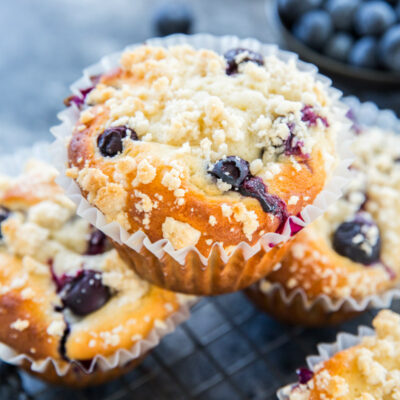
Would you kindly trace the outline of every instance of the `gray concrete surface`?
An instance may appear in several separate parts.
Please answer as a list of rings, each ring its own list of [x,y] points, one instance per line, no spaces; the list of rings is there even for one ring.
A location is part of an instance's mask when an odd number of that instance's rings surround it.
[[[131,43],[142,41],[154,35],[151,21],[154,8],[165,0],[1,0],[0,8],[0,153],[7,153],[20,146],[27,146],[38,140],[50,140],[49,127],[57,123],[56,113],[62,109],[62,100],[69,94],[68,85],[79,77],[82,69],[86,66],[98,60],[104,54],[118,50]],[[235,34],[242,37],[252,36],[265,41],[278,41],[279,37],[275,34],[267,20],[264,9],[265,4],[264,0],[187,0],[193,7],[196,19],[194,32],[209,32],[215,34]],[[395,93],[372,92],[366,87],[357,90],[347,86],[341,86],[349,93],[356,93],[364,100],[369,98],[378,102],[383,106],[395,108],[400,112],[400,96]]]

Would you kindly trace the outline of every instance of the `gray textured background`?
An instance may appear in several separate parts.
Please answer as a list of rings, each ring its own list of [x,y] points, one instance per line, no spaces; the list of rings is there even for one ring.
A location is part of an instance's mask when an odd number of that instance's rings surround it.
[[[142,41],[155,35],[151,23],[154,9],[165,0],[14,0],[10,1],[2,0],[0,4],[0,74],[1,78],[0,115],[0,153],[7,153],[19,146],[27,146],[38,140],[50,140],[49,127],[57,123],[56,115],[62,108],[62,100],[69,94],[68,85],[79,77],[82,69],[86,66],[97,61],[104,54],[118,50],[129,44]],[[264,0],[187,0],[193,7],[196,20],[193,32],[208,32],[219,35],[224,34],[235,34],[241,37],[255,37],[264,41],[277,42],[279,38],[266,17]],[[400,94],[395,91],[387,92],[380,90],[373,92],[366,85],[358,88],[346,85],[341,87],[347,94],[356,94],[363,100],[374,100],[383,106],[393,108],[400,113]]]

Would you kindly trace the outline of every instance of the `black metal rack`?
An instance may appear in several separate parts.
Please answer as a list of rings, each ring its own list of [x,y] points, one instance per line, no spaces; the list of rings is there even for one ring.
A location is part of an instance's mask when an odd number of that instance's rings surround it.
[[[295,369],[305,364],[305,357],[316,353],[317,343],[334,341],[338,332],[343,331],[356,333],[358,325],[369,325],[376,311],[369,311],[347,323],[333,328],[311,329],[281,324],[258,310],[247,299],[241,292],[212,298],[204,299],[194,307],[190,320],[183,324],[173,333],[164,338],[159,346],[151,352],[141,365],[130,373],[110,383],[93,388],[78,391],[45,385],[24,375],[24,386],[35,400],[92,400],[141,400],[190,399],[209,400],[276,399],[276,389],[296,380]],[[396,303],[394,309],[400,312],[400,304]]]

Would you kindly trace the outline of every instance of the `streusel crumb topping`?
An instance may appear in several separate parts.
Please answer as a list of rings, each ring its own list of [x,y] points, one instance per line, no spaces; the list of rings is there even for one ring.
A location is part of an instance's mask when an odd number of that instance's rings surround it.
[[[96,78],[96,83],[85,96],[80,115],[70,146],[70,155],[79,147],[77,136],[82,132],[90,136],[91,155],[83,161],[73,159],[67,174],[78,182],[90,202],[104,213],[109,221],[117,221],[128,231],[158,231],[152,235],[158,239],[169,237],[166,219],[172,218],[198,231],[198,226],[190,226],[191,217],[186,211],[197,202],[188,200],[192,191],[214,198],[225,196],[232,204],[244,196],[258,200],[264,213],[270,214],[261,221],[259,215],[246,207],[245,202],[233,211],[231,221],[235,236],[251,242],[266,223],[275,224],[274,232],[286,221],[290,213],[286,209],[300,208],[306,201],[296,192],[288,201],[268,192],[269,184],[273,185],[276,175],[282,172],[281,180],[295,180],[298,173],[315,174],[309,164],[312,153],[318,154],[321,180],[330,175],[337,162],[335,151],[337,134],[343,127],[327,89],[312,73],[299,70],[294,60],[283,61],[273,55],[265,57],[249,50],[237,49],[231,54],[220,55],[210,50],[196,50],[188,46],[174,46],[169,48],[141,46],[123,53],[117,70]],[[152,193],[150,200],[154,204],[154,197],[168,192],[169,215],[158,216],[154,208],[147,210],[140,206],[140,215],[132,216],[131,204],[133,192],[148,194],[152,186],[161,187],[162,193]],[[213,231],[205,232],[201,228],[199,242],[202,246],[210,240],[217,241]],[[220,219],[214,210],[205,219],[215,226]],[[182,210],[186,210],[183,218],[178,218]]]
[[[400,400],[400,316],[389,310],[382,310],[374,320],[375,335],[362,338],[360,344],[338,353],[329,360],[316,367],[314,377],[305,384],[296,385],[289,396],[290,400],[309,400],[313,399],[336,400]]]

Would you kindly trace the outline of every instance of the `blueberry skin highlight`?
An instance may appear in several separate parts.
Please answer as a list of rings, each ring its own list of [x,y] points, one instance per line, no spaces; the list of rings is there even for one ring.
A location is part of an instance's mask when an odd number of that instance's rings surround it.
[[[354,17],[358,7],[362,4],[362,0],[328,0],[325,6],[326,10],[330,13],[334,26],[338,30],[351,31],[353,26]]]
[[[382,64],[388,69],[394,71],[400,72],[400,24],[397,24],[389,29],[384,35],[381,40],[379,44],[379,54]]]
[[[333,25],[331,17],[325,10],[314,10],[305,14],[294,24],[293,31],[294,36],[305,44],[314,49],[320,50],[332,34],[333,32]]]
[[[358,40],[354,45],[350,51],[348,59],[349,63],[354,66],[362,68],[368,68],[375,69],[378,65],[378,43],[375,38],[370,36],[366,36]]]
[[[384,1],[371,1],[369,2],[364,2],[358,9],[354,17],[354,23],[356,32],[361,36],[370,35],[381,35],[392,25],[396,22],[396,15],[394,9],[389,4]]]

